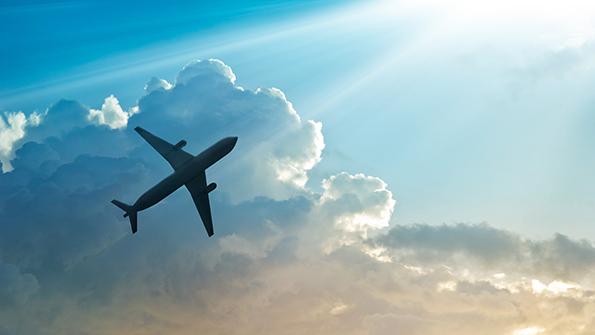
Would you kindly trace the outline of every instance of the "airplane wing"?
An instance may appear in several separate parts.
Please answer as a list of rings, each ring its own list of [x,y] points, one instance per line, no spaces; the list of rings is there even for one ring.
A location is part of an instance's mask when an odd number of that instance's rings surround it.
[[[206,180],[206,176],[204,170],[199,176],[186,183],[185,185],[191,195],[197,209],[200,215],[204,225],[209,237],[214,234],[211,211],[208,195]]]
[[[185,141],[180,141],[177,145],[173,145],[170,143],[156,136],[144,129],[140,127],[136,127],[135,130],[158,152],[167,160],[174,170],[186,162],[194,156],[181,149],[185,145]]]

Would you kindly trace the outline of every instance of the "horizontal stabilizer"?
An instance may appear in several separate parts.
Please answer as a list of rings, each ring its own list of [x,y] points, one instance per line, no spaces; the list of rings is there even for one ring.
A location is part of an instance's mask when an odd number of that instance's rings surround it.
[[[114,199],[114,200],[110,201],[115,205],[121,209],[125,211],[124,217],[129,217],[131,228],[133,234],[137,232],[137,211],[131,206]]]

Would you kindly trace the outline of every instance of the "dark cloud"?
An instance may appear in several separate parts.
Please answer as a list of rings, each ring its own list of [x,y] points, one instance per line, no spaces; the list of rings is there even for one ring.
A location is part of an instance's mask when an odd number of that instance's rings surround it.
[[[587,274],[592,273],[595,269],[595,248],[591,242],[586,240],[574,240],[562,234],[556,234],[552,239],[543,241],[526,241],[526,247],[529,251],[529,256],[536,271],[543,275],[549,275],[558,278],[569,278],[578,280]]]
[[[88,256],[100,252],[126,231],[117,221],[116,216],[109,206],[109,202],[115,193],[123,193],[131,188],[133,180],[140,181],[147,176],[147,169],[141,162],[130,159],[101,157],[81,155],[72,162],[61,165],[46,177],[45,175],[33,175],[29,181],[14,188],[7,188],[7,193],[2,192],[3,204],[1,213],[4,220],[0,237],[2,254],[4,259],[27,268],[36,269],[49,266],[53,271],[61,271]],[[11,179],[11,173],[0,176],[0,183]]]
[[[44,113],[42,123],[37,127],[30,130],[27,138],[30,140],[42,140],[45,138],[52,136],[59,136],[67,133],[77,127],[85,127],[88,123],[87,118],[88,112],[88,108],[76,101],[63,99],[48,108],[48,110]]]
[[[404,250],[409,249],[421,252],[427,252],[428,257],[434,257],[438,259],[458,253],[464,253],[480,259],[485,262],[490,263],[509,260],[513,257],[521,256],[521,249],[522,241],[518,236],[506,231],[497,229],[484,224],[475,225],[465,224],[432,226],[423,224],[416,224],[412,225],[401,225],[393,227],[386,235],[379,238],[378,242],[384,246]]]
[[[557,233],[553,238],[545,240],[535,240],[525,239],[514,233],[492,227],[485,224],[461,224],[433,226],[422,224],[394,226],[386,235],[377,238],[376,243],[380,246],[386,247],[398,257],[423,263],[461,264],[468,265],[464,260],[471,261],[493,271],[506,271],[519,272],[550,279],[576,280],[580,281],[595,270],[595,248],[591,242],[586,240],[575,240]]]

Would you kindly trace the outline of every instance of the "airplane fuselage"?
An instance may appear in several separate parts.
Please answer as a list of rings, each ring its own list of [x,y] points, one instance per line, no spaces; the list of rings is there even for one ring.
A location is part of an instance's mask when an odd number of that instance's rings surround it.
[[[196,177],[205,170],[219,160],[228,154],[234,147],[237,141],[237,137],[229,137],[221,140],[186,162],[186,163],[167,177],[141,195],[132,207],[137,211],[146,209],[156,204],[174,192],[179,188]],[[205,189],[205,192],[209,191]]]

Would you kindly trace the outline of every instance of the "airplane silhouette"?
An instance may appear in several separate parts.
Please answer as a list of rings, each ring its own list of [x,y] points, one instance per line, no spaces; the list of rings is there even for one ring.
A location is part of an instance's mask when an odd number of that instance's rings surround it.
[[[125,211],[124,217],[129,217],[133,235],[137,230],[137,213],[156,204],[184,185],[188,189],[202,220],[209,237],[214,234],[211,211],[208,194],[217,187],[216,183],[211,183],[207,185],[205,171],[209,167],[231,152],[239,137],[228,137],[219,141],[199,154],[195,156],[181,149],[188,143],[184,139],[174,145],[154,135],[140,127],[134,129],[158,152],[164,157],[175,171],[144,193],[138,199],[133,205],[128,205],[115,199],[110,202]]]

